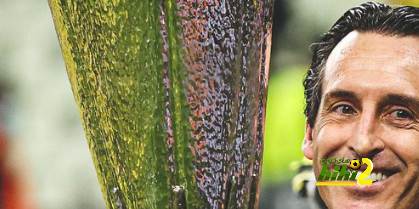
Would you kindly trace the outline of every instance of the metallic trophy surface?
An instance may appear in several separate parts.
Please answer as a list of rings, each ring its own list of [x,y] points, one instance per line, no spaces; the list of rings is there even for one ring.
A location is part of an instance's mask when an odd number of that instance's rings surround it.
[[[259,193],[262,159],[265,112],[270,53],[270,46],[273,11],[273,0],[104,0],[100,1],[86,0],[48,0],[51,10],[73,92],[77,104],[107,207],[116,209],[129,208],[161,209],[166,208],[192,209],[199,208],[258,208]]]

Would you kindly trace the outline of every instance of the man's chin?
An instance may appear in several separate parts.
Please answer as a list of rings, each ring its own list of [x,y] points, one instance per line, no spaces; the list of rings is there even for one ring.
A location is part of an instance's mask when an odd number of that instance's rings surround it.
[[[341,209],[339,208],[346,209],[386,209],[395,208],[395,207],[394,203],[390,205],[387,201],[383,202],[379,198],[367,197],[353,196],[353,197],[342,195],[340,195],[340,197],[327,201],[326,204],[330,209]]]

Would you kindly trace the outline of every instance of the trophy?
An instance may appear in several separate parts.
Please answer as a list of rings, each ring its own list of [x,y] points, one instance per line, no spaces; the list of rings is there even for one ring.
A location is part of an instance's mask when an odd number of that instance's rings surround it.
[[[116,209],[131,208],[160,209],[167,208],[184,209],[207,208],[258,208],[263,146],[264,126],[270,54],[273,0],[104,0],[100,1],[86,0],[48,0],[51,10],[69,78],[107,207]]]

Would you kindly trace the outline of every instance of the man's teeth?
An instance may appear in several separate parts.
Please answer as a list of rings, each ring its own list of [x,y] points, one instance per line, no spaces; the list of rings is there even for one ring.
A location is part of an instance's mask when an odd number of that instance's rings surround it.
[[[383,177],[382,173],[377,173],[376,176],[377,181],[378,180],[382,180],[382,175]]]
[[[388,177],[380,172],[376,173],[377,172],[373,172],[369,174],[365,179],[366,180],[373,180],[373,182],[375,182],[383,180],[387,178]],[[362,172],[358,172],[356,178],[357,180],[360,177],[361,173]]]

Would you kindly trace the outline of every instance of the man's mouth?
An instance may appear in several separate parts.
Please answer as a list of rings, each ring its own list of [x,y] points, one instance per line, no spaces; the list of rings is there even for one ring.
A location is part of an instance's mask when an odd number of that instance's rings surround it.
[[[357,180],[355,180],[355,186],[349,186],[345,187],[347,190],[352,192],[355,194],[370,195],[374,195],[382,192],[389,188],[391,188],[398,184],[398,181],[400,181],[400,170],[394,169],[389,170],[385,169],[375,169],[374,167],[373,171],[363,180],[371,180],[373,181],[371,185],[360,185],[356,182]],[[351,169],[348,169],[349,172],[358,172],[356,178],[357,179],[360,177],[360,176],[364,171],[360,169],[355,171]]]
[[[373,184],[374,183],[385,180],[386,179],[397,173],[397,171],[391,170],[375,170],[375,169],[363,180],[373,180]],[[358,172],[356,177],[355,180],[356,181],[364,171],[365,170],[354,170],[350,168],[351,169],[348,169],[352,176],[353,171],[354,172]]]

